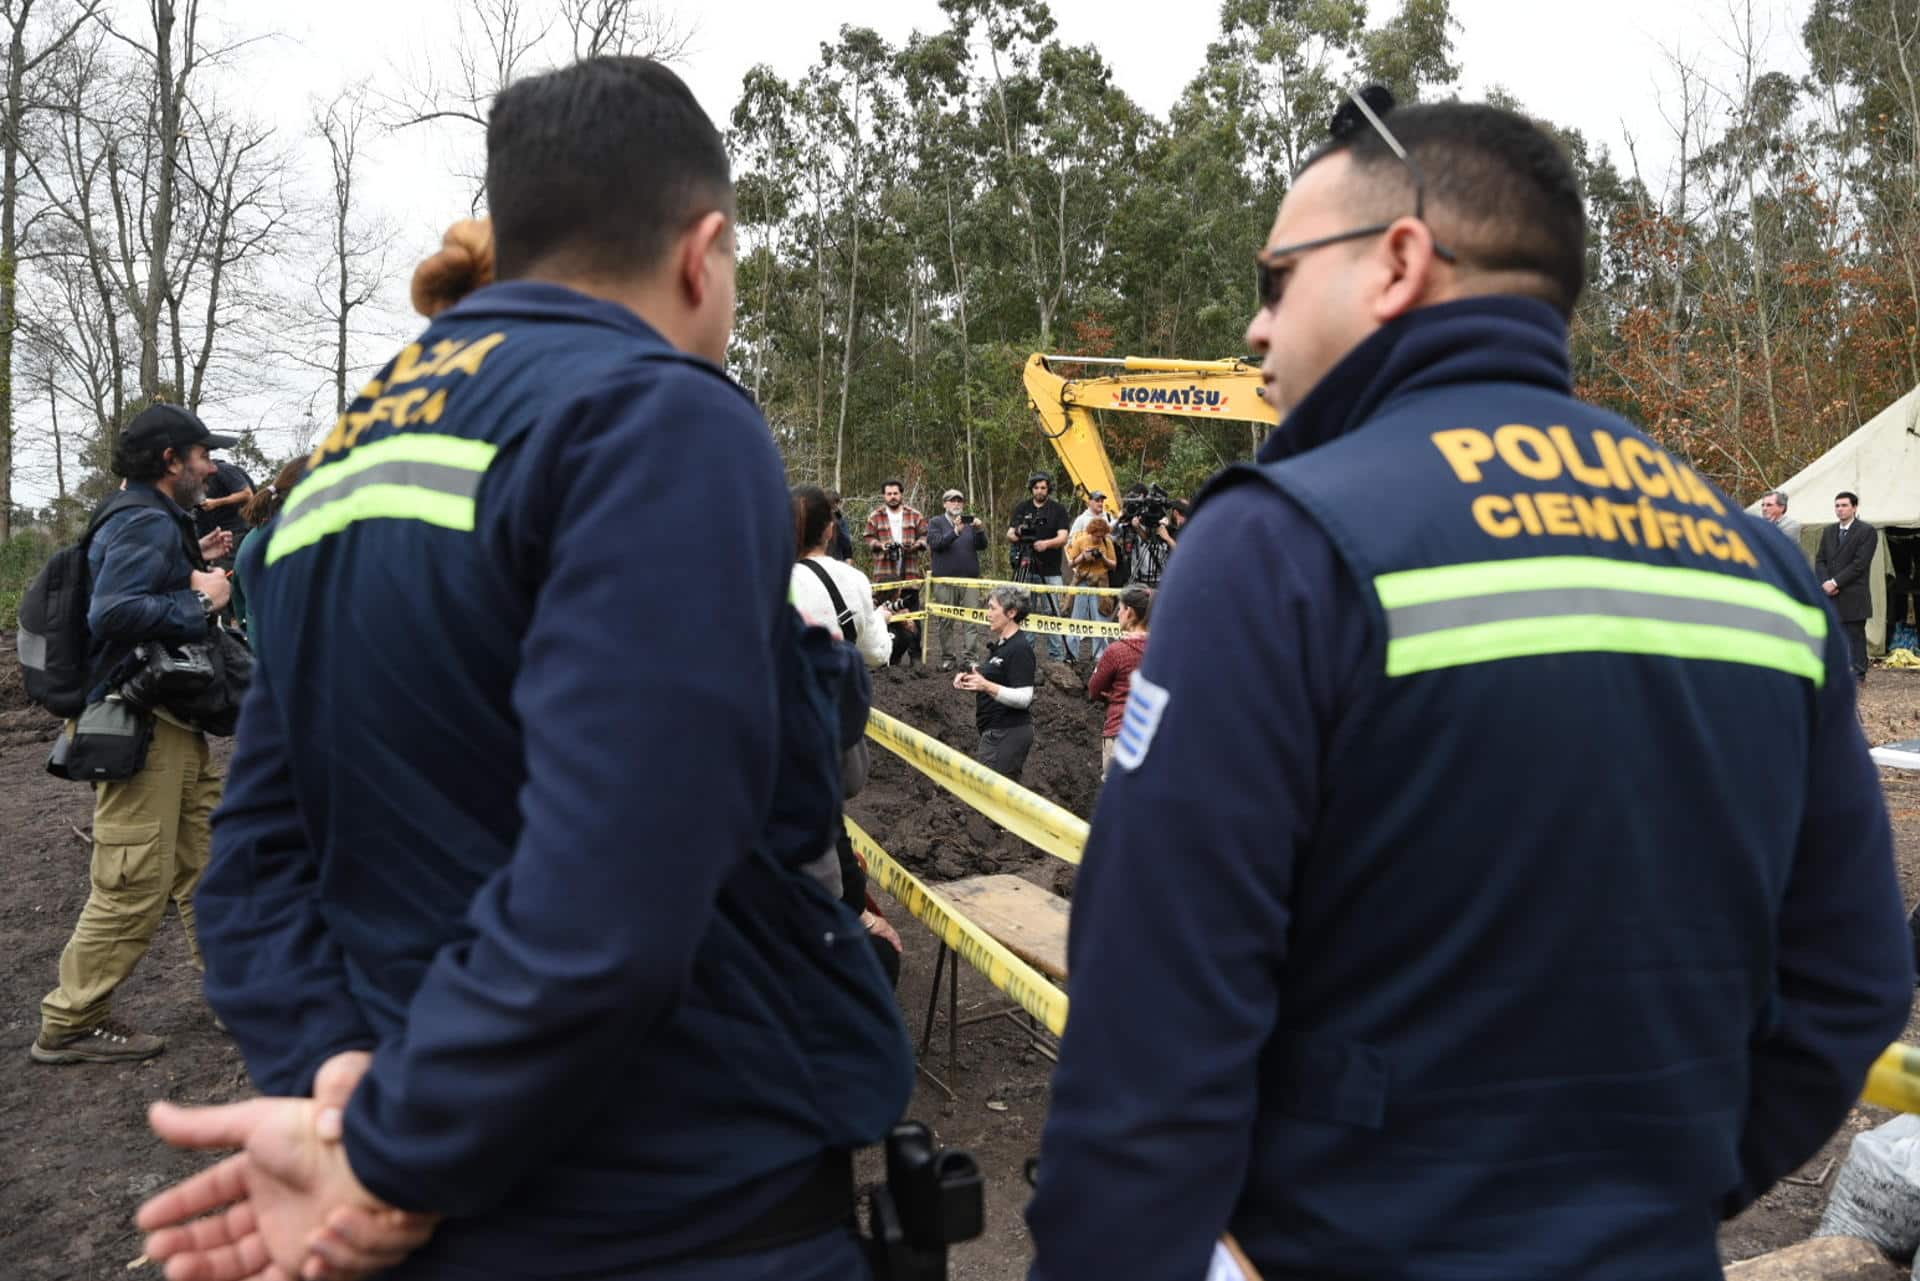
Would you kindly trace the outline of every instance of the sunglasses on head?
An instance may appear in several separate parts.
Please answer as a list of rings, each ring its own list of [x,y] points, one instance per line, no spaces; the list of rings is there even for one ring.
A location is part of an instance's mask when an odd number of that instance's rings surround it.
[[[1335,140],[1345,140],[1364,124],[1369,124],[1409,171],[1415,190],[1413,217],[1424,222],[1424,176],[1419,166],[1385,124],[1382,116],[1395,105],[1391,93],[1379,86],[1369,86],[1362,90],[1348,90],[1348,103],[1343,103],[1331,122],[1330,131]],[[1391,220],[1288,245],[1270,246],[1256,255],[1258,297],[1263,310],[1278,306],[1299,256],[1312,250],[1382,234],[1394,226]],[[1433,247],[1436,256],[1449,263],[1457,261],[1456,254],[1436,240]]]

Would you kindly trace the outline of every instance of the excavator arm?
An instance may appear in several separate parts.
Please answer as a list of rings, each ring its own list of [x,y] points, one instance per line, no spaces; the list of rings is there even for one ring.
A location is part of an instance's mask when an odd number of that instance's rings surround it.
[[[1240,359],[1202,360],[1079,357],[1036,353],[1028,359],[1024,376],[1025,387],[1043,432],[1059,456],[1079,496],[1098,490],[1118,499],[1115,474],[1092,413],[1094,409],[1203,418],[1218,418],[1276,424],[1277,412],[1262,398],[1259,368]],[[1075,367],[1118,368],[1123,372],[1085,377],[1068,377],[1064,370]]]

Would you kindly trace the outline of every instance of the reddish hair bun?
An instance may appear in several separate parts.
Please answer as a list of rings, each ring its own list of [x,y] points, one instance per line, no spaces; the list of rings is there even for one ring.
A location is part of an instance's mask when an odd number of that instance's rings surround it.
[[[430,319],[456,304],[474,290],[492,282],[494,278],[494,250],[490,219],[464,219],[452,225],[444,235],[442,249],[418,265],[411,279],[411,301],[416,311]]]

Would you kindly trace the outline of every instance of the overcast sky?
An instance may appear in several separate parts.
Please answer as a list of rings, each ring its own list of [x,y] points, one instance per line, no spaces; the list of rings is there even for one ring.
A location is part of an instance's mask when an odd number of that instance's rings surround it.
[[[1604,5],[1545,4],[1535,0],[1455,0],[1455,61],[1463,68],[1462,91],[1469,98],[1500,84],[1534,112],[1607,144],[1625,169],[1624,136],[1636,138],[1643,175],[1655,191],[1663,190],[1673,150],[1661,103],[1672,96],[1671,52],[1731,81],[1737,0],[1610,0]],[[208,0],[208,22],[237,35],[260,35],[269,25],[281,35],[247,47],[222,76],[222,96],[275,122],[307,170],[315,197],[324,192],[325,155],[307,138],[313,103],[362,78],[397,95],[451,36],[460,0],[324,0],[316,4],[257,6],[230,0]],[[746,70],[764,61],[788,78],[800,76],[842,24],[871,26],[891,42],[944,25],[936,0],[712,0],[678,7],[695,19],[694,43],[680,70],[714,119],[724,127]],[[377,361],[418,323],[405,308],[405,286],[413,264],[436,245],[441,229],[465,212],[473,188],[454,171],[480,154],[477,129],[416,129],[378,139],[369,154],[364,206],[391,223],[393,285],[377,333],[368,335],[366,357]],[[1189,20],[1161,0],[1049,0],[1063,41],[1097,45],[1121,85],[1145,109],[1163,115],[1198,69],[1217,28],[1211,0],[1185,5]],[[269,454],[305,445],[311,388],[229,407],[227,426],[259,428]],[[1805,68],[1797,34],[1808,0],[1753,0],[1754,25],[1771,67],[1799,72]],[[25,458],[20,497],[42,499],[51,486]],[[1392,11],[1392,0],[1375,0],[1375,20]]]

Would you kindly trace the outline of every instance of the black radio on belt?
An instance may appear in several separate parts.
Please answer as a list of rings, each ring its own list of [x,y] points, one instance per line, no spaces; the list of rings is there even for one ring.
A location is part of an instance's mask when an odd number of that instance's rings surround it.
[[[908,1121],[893,1126],[886,1143],[886,1183],[870,1191],[868,1258],[879,1281],[943,1281],[947,1274],[947,1247],[980,1236],[984,1220],[983,1180],[974,1159],[966,1152],[934,1148],[932,1133],[924,1123]]]

